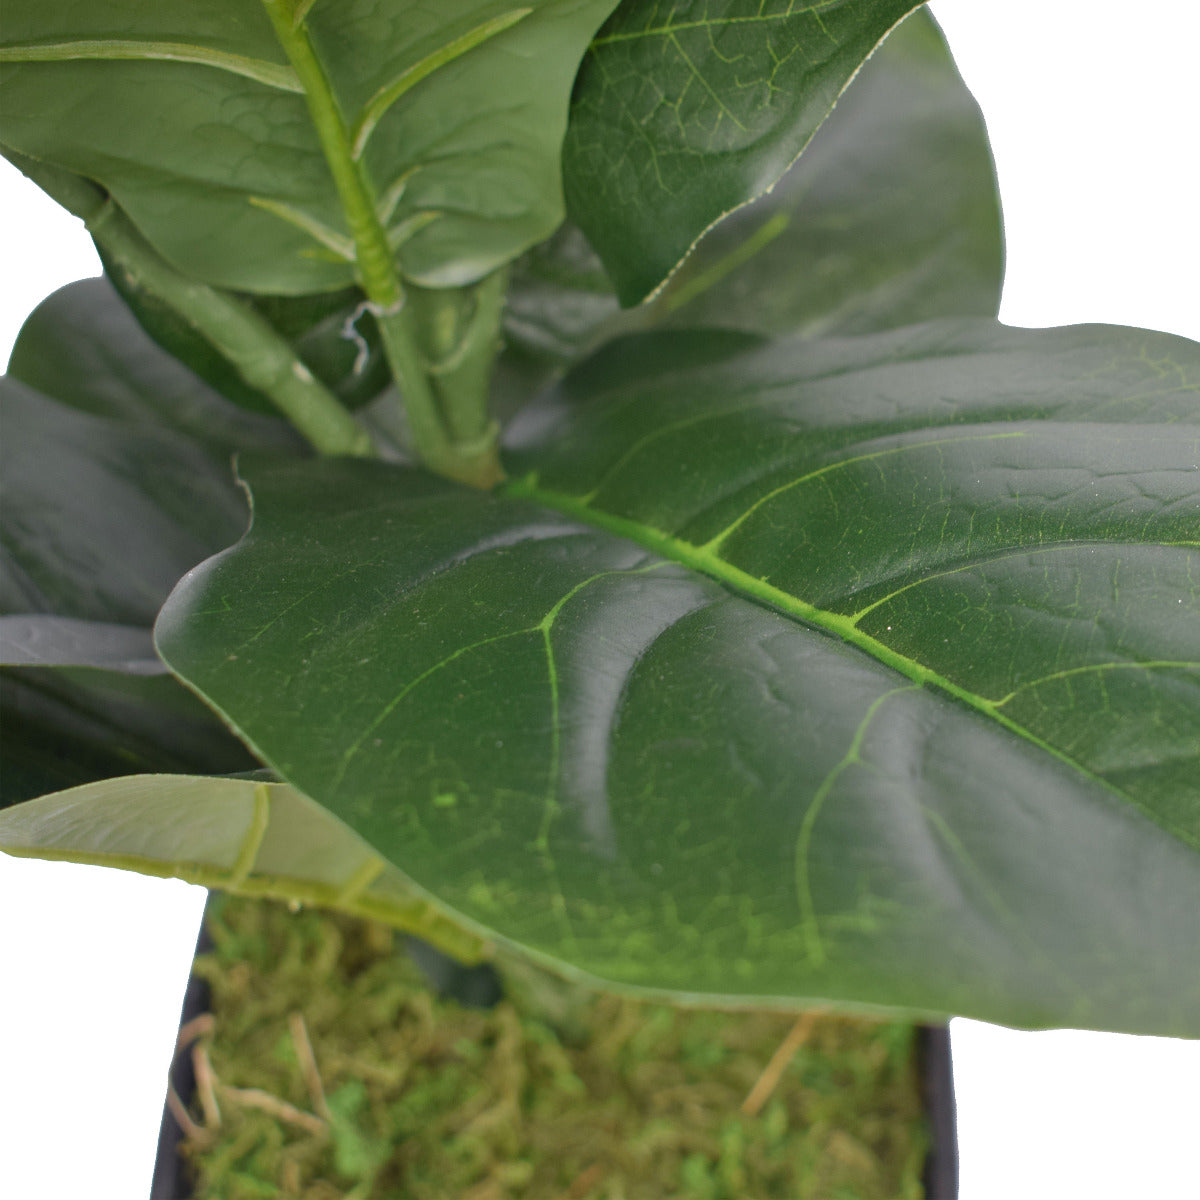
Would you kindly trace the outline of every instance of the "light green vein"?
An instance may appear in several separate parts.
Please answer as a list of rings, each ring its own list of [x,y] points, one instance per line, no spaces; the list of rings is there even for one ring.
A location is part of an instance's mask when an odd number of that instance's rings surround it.
[[[790,212],[777,212],[762,224],[747,238],[701,273],[673,288],[669,283],[661,302],[665,313],[674,312],[717,285],[727,276],[750,260],[786,230],[791,220]]]
[[[265,211],[302,230],[341,259],[352,265],[355,261],[355,247],[351,238],[336,231],[305,212],[286,203],[258,196],[249,196],[250,204]]]
[[[801,919],[801,931],[812,966],[819,967],[825,963],[827,955],[820,930],[811,888],[810,861],[813,831],[824,804],[838,780],[849,768],[861,762],[860,752],[867,730],[880,708],[893,696],[918,690],[920,685],[915,684],[889,690],[875,699],[870,705],[859,724],[844,756],[827,774],[816,791],[806,811],[797,837],[794,856],[795,884]]]
[[[1184,670],[1200,668],[1200,661],[1148,660],[1146,661],[1124,661],[1093,664],[1061,670],[1027,682],[1019,686],[1002,698],[993,702],[996,709],[1007,704],[1022,692],[1059,680],[1084,674],[1126,670],[1164,670],[1177,669]]]
[[[75,41],[0,47],[0,62],[49,62],[82,60],[145,61],[170,61],[210,67],[223,70],[279,90],[300,93],[303,88],[294,70],[289,66],[251,58],[208,47],[186,43],[117,39],[83,39]]]
[[[546,804],[542,825],[535,843],[536,849],[547,854],[549,830],[557,813],[557,796],[560,766],[561,742],[559,723],[559,693],[556,663],[550,634],[554,624],[562,610],[577,594],[600,579],[646,573],[668,565],[664,562],[655,562],[643,566],[626,570],[609,570],[597,573],[577,583],[556,602],[535,628],[541,632],[544,641],[551,698],[552,726],[551,761],[549,766]]]
[[[911,589],[922,586],[933,581],[1009,560],[1029,557],[1039,554],[1061,552],[1067,545],[1073,548],[1086,543],[1076,542],[1065,543],[1060,542],[973,560],[960,566],[929,574],[898,587],[879,599],[850,615],[850,620],[856,624],[871,612]]]
[[[554,618],[549,615],[539,625],[545,651],[548,683],[550,695],[551,744],[547,775],[547,785],[542,822],[535,840],[535,848],[544,855],[549,855],[549,832],[557,811],[557,800],[561,750],[560,705],[557,666],[550,633]]]
[[[364,743],[395,710],[411,692],[427,679],[460,657],[476,649],[518,636],[531,634],[537,631],[537,626],[502,633],[462,646],[429,667],[411,680],[390,700],[347,748],[330,783],[330,793],[334,793],[342,783],[351,762]]]
[[[532,476],[506,483],[502,491],[511,496],[530,499],[643,546],[663,558],[696,571],[791,618],[828,631],[917,684],[932,687],[950,695],[1071,768],[1077,774],[1137,808],[1153,821],[1190,845],[1195,842],[1179,829],[1163,824],[1162,815],[1092,771],[1071,756],[1001,712],[996,703],[960,685],[856,628],[853,618],[819,608],[732,565],[713,551],[711,544],[699,547],[641,523],[595,510],[579,497],[539,487]]]
[[[841,459],[780,485],[757,499],[733,522],[709,541],[702,549],[715,553],[724,541],[746,522],[756,511],[783,493],[830,473],[861,463],[949,444],[969,442],[1001,440],[1026,437],[1026,431],[1019,430],[1000,433],[972,434],[906,443],[902,445]]]
[[[670,36],[670,41],[696,80],[698,80],[722,115],[729,119],[742,133],[748,132],[746,127],[725,103],[721,95],[707,80],[699,68],[692,60],[673,32]]]
[[[355,123],[351,134],[353,158],[361,158],[371,134],[390,107],[417,84],[436,70],[511,27],[529,15],[534,9],[526,7],[511,10],[484,22],[444,45],[404,71],[374,94],[364,107]]]
[[[622,33],[609,34],[595,38],[591,44],[592,48],[613,43],[642,40],[653,37],[668,37],[680,32],[699,30],[709,30],[731,26],[773,24],[815,15],[822,9],[834,7],[842,0],[829,0],[829,2],[800,9],[789,8],[787,12],[739,17],[723,16],[717,19],[686,21]]]
[[[270,791],[267,785],[259,784],[253,790],[253,809],[250,825],[231,872],[229,881],[231,887],[236,888],[242,886],[250,875],[269,825],[270,811]]]

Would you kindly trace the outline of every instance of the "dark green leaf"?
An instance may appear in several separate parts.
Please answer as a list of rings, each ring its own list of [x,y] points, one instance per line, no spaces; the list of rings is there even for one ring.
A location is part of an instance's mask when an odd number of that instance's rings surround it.
[[[10,375],[0,381],[0,501],[5,515],[0,570],[0,659],[3,665],[4,803],[60,787],[133,771],[230,771],[256,764],[199,701],[170,677],[160,677],[149,631],[161,603],[182,574],[232,539],[244,526],[244,505],[232,473],[232,454],[238,443],[293,453],[298,441],[280,422],[244,413],[218,396],[151,342],[105,282],[97,279],[65,288],[43,303],[27,321],[14,350]]]
[[[8,0],[0,49],[0,142],[100,182],[172,265],[204,282],[240,290],[284,294],[326,291],[355,283],[351,231],[309,110],[312,94],[289,63],[260,0],[100,0],[83,6]],[[343,166],[360,174],[407,275],[430,285],[459,284],[479,278],[549,234],[561,220],[560,150],[571,87],[580,56],[614,0],[449,0],[431,8],[401,0],[319,0],[297,6],[344,141]]]
[[[568,210],[602,258],[623,304],[635,304],[659,287],[712,223],[768,190],[792,165],[868,56],[890,29],[918,5],[909,0],[824,0],[766,4],[744,0],[681,0],[668,6],[642,1],[622,4],[594,41],[580,69],[562,158]]]
[[[150,626],[165,595],[185,571],[235,536],[245,521],[229,463],[206,453],[202,447],[169,430],[134,427],[69,408],[9,378],[0,381],[0,405],[4,426],[2,505],[5,513],[0,609],[4,613],[42,613],[130,625]]]
[[[660,299],[658,323],[686,326],[721,324],[760,333],[823,336],[870,333],[940,317],[997,314],[1003,270],[1002,228],[993,167],[981,113],[957,72],[937,26],[925,12],[908,17],[863,67],[797,163],[768,195],[730,215],[707,234],[671,280]]]
[[[220,474],[227,482],[229,457],[240,449],[272,449],[301,454],[304,443],[282,420],[247,414],[204,383],[148,337],[107,280],[95,279],[72,284],[52,294],[28,317],[12,350],[8,376],[74,409],[145,431],[168,431],[200,446],[220,462]],[[10,453],[18,454],[18,438],[10,438]]]
[[[5,767],[0,775],[0,808],[61,789],[136,772],[233,773],[252,769],[260,765],[197,698],[170,676],[133,675],[114,670],[59,668],[6,669],[0,672],[0,756]]]
[[[230,720],[281,775],[331,809],[416,881],[474,922],[608,981],[691,996],[785,998],[956,1012],[1017,1024],[1064,1024],[1190,1035],[1200,1033],[1200,503],[1200,348],[1181,339],[1111,328],[1019,332],[987,322],[940,323],[867,338],[737,349],[705,335],[659,335],[615,346],[516,427],[518,480],[504,497],[472,494],[406,470],[356,462],[253,470],[255,524],[240,546],[193,573],[169,600],[157,629],[159,652]]]
[[[570,224],[515,263],[504,327],[510,348],[503,367],[513,375],[524,361],[567,366],[617,332],[663,325],[716,325],[757,333],[819,335],[874,332],[937,317],[996,314],[1002,274],[1002,236],[995,184],[983,121],[930,16],[921,11],[907,18],[862,68],[806,151],[773,190],[710,229],[654,302],[621,312],[606,275],[578,229]]]

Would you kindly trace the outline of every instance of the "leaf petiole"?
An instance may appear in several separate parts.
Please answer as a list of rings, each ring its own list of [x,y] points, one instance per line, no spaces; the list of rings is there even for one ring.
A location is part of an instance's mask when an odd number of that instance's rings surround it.
[[[99,186],[69,172],[6,150],[6,156],[28,177],[67,210],[83,220],[92,236],[116,267],[179,313],[231,363],[248,385],[264,393],[308,441],[323,455],[369,456],[375,451],[369,434],[297,357],[288,343],[260,314],[234,297],[180,274],[148,244],[127,216]]]

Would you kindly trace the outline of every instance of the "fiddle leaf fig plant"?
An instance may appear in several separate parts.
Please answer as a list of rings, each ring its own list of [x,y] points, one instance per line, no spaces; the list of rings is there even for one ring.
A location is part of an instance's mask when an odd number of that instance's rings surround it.
[[[11,161],[89,224],[108,275],[57,292],[27,320],[4,380],[4,573],[0,585],[5,771],[0,846],[6,853],[100,863],[379,916],[468,961],[514,951],[571,976],[691,1003],[814,1005],[1200,1037],[1200,346],[1179,337],[1109,326],[1025,331],[997,323],[1002,233],[984,127],[933,22],[909,0],[649,4],[646,0],[451,0],[434,11],[405,0],[223,0],[54,7],[9,0],[0,47],[0,144]]]

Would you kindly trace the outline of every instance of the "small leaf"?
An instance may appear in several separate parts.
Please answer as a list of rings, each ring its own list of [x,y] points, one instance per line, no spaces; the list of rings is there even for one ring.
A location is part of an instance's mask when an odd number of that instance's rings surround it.
[[[123,868],[150,875],[175,878],[244,895],[266,896],[335,908],[413,931],[463,960],[479,959],[485,948],[483,941],[440,914],[396,869],[383,862],[360,838],[322,809],[287,785],[253,780],[160,775],[109,779],[45,796],[0,812],[0,851],[15,856],[68,861]]]
[[[634,305],[659,287],[710,225],[768,190],[796,160],[854,75],[889,30],[917,5],[911,0],[853,0],[762,4],[755,0],[683,0],[668,6],[642,1],[622,4],[596,37],[581,67],[573,101],[563,161],[568,210],[596,249],[614,281],[622,304]]]

